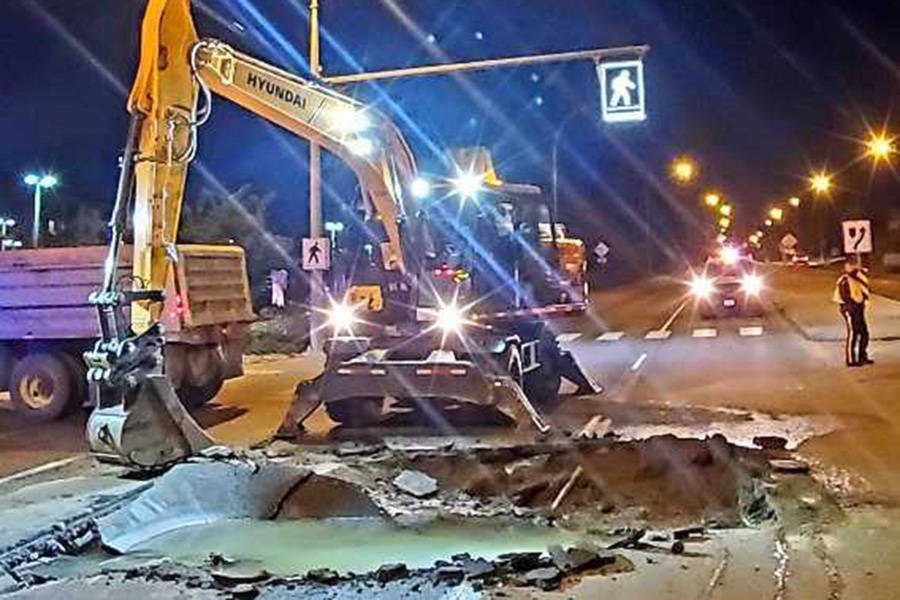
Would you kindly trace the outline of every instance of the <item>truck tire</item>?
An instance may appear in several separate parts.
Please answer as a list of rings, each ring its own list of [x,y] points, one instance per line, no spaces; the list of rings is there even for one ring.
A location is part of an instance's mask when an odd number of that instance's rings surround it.
[[[48,353],[36,353],[27,355],[15,365],[10,380],[10,394],[13,405],[17,412],[30,421],[43,422],[59,419],[71,409],[73,404],[73,387],[72,376],[64,360],[59,355]]]
[[[199,386],[185,385],[176,389],[177,395],[184,406],[190,409],[198,408],[204,405],[211,400],[214,399],[223,386],[225,380],[220,376],[213,376],[204,384]]]

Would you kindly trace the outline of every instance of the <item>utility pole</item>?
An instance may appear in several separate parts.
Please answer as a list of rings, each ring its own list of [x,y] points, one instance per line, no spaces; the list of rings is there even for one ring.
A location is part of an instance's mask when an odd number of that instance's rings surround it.
[[[309,156],[309,201],[310,237],[317,238],[322,236],[321,176],[321,148],[316,142],[311,142]],[[311,351],[318,351],[322,349],[321,336],[321,326],[324,321],[322,311],[325,307],[322,271],[315,270],[310,273],[310,323],[309,346]],[[309,0],[309,64],[312,75],[316,80],[320,79],[322,71],[320,51],[319,28],[319,0]]]

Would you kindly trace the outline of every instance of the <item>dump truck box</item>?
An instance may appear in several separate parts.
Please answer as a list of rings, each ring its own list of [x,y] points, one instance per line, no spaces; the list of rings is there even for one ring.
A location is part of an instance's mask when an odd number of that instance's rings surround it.
[[[107,247],[86,247],[19,250],[0,253],[0,390],[9,389],[14,405],[27,416],[37,419],[57,418],[84,398],[82,353],[91,347],[100,335],[96,309],[87,301],[90,293],[100,288]],[[242,374],[243,341],[248,323],[254,319],[251,303],[243,250],[236,246],[178,245],[178,258],[167,286],[163,322],[167,332],[166,369],[183,399],[193,405],[201,404],[215,395],[224,380]],[[119,274],[123,288],[131,288],[131,250],[126,246],[121,255]],[[64,402],[61,393],[68,397]]]

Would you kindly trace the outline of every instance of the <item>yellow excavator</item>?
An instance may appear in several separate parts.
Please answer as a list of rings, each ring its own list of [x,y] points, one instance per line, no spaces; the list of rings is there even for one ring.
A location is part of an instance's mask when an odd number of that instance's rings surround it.
[[[368,221],[379,237],[376,286],[383,291],[401,284],[418,291],[418,275],[428,269],[419,208],[410,205],[416,173],[414,158],[400,131],[384,114],[349,97],[238,52],[221,41],[199,38],[192,20],[189,0],[149,0],[142,25],[140,62],[127,106],[131,118],[110,225],[111,233],[102,288],[90,296],[99,313],[102,337],[85,357],[94,409],[86,430],[91,449],[98,457],[138,468],[156,468],[201,451],[214,443],[184,409],[165,374],[163,317],[166,290],[180,264],[176,241],[188,167],[197,152],[198,130],[208,118],[214,93],[340,157],[358,178]],[[467,403],[498,407],[506,397],[541,429],[548,427],[529,400],[529,394],[555,398],[561,376],[574,380],[583,391],[596,391],[568,354],[561,352],[538,319],[522,320],[521,310],[512,318],[478,319],[477,331],[464,339],[459,330],[473,321],[450,299],[439,299],[439,306],[422,317],[417,310],[401,312],[399,333],[395,323],[387,324],[385,336],[340,335],[339,326],[353,323],[352,306],[336,303],[336,337],[328,342],[326,371],[314,381],[299,386],[295,403],[286,419],[287,430],[297,426],[322,403],[332,418],[347,425],[369,424],[378,419],[387,398],[422,406],[423,402],[450,408]],[[132,277],[124,288],[116,272],[129,212],[134,232]]]

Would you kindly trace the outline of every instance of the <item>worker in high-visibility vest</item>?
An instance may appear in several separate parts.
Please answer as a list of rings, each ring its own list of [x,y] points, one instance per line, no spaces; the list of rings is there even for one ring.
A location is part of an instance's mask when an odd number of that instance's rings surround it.
[[[869,281],[863,269],[852,259],[848,259],[845,263],[844,271],[836,282],[833,299],[840,305],[840,311],[846,325],[845,360],[847,366],[860,366],[874,363],[868,356],[869,331],[865,313],[867,303],[870,297]]]

